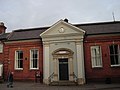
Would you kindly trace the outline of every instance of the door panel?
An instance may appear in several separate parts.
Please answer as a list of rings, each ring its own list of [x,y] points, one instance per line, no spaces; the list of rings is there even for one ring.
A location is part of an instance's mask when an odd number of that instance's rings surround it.
[[[59,79],[62,80],[69,80],[68,73],[68,59],[59,59]]]

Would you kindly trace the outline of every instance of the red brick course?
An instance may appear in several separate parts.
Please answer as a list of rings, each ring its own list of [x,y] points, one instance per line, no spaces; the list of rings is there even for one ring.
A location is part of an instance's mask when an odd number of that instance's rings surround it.
[[[42,42],[40,41],[32,41],[28,42],[29,41],[25,42],[19,42],[11,43],[13,42],[9,43],[6,43],[4,47],[4,72],[5,78],[7,78],[7,74],[9,71],[13,71],[14,73],[14,79],[19,80],[17,79],[24,80],[34,80],[35,78],[35,72],[38,71],[43,72],[43,49]],[[39,70],[30,70],[30,50],[35,48],[35,49],[39,49]],[[23,70],[15,70],[15,51],[18,50],[22,50],[23,52],[23,59],[24,57],[23,64]],[[24,59],[27,58],[27,60]]]
[[[120,37],[118,36],[111,36],[113,37],[109,36],[106,36],[102,37],[104,36],[101,36],[97,37],[89,37],[85,38],[84,45],[85,65],[86,77],[88,81],[91,80],[96,80],[94,79],[99,80],[105,80],[105,78],[110,77],[112,79],[116,78],[120,78],[120,67],[111,67],[109,52],[109,45],[113,44],[117,44],[120,45]],[[94,45],[100,45],[102,50],[102,61],[103,67],[101,68],[92,68],[91,60],[91,56],[90,47]]]

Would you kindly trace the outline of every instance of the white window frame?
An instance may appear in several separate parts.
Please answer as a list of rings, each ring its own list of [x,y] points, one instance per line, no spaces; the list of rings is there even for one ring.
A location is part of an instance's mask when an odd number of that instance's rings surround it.
[[[115,67],[120,66],[120,46],[117,44],[111,44],[114,45],[118,45],[118,54],[114,54],[116,53],[112,54],[110,52],[110,46],[109,49],[109,56],[119,55],[118,56],[118,64],[117,64],[112,65],[111,63],[111,67]],[[111,56],[110,58],[110,63],[111,61]],[[115,58],[114,57],[114,59],[115,59]]]
[[[98,46],[91,46],[90,51],[91,49],[91,56],[92,68],[103,67],[102,62],[102,57],[101,46],[97,45]],[[99,50],[98,52],[96,51]],[[98,54],[97,55],[97,53],[98,53]]]
[[[30,69],[33,70],[38,70],[39,68],[39,49],[31,49],[30,52]],[[33,65],[33,61],[32,54],[32,50],[37,50],[37,59],[36,57],[37,61],[37,68],[34,68]]]
[[[3,64],[0,63],[0,77],[3,77]]]
[[[18,58],[17,51],[21,51],[24,52],[21,50],[16,50],[15,53],[15,70],[23,70],[23,68],[19,68],[18,65]]]
[[[0,43],[0,53],[3,53],[3,45],[4,44]]]

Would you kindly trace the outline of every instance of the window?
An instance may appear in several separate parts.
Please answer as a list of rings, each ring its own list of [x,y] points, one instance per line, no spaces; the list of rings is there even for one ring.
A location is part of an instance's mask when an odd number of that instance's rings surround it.
[[[3,44],[0,44],[0,53],[3,53]]]
[[[38,62],[39,58],[38,60],[39,56],[39,51],[37,49],[34,49],[30,50],[30,69],[38,69]]]
[[[111,45],[109,46],[110,54],[111,66],[120,66],[120,52],[119,45]]]
[[[23,51],[19,50],[15,52],[15,69],[23,69]]]
[[[100,46],[91,46],[91,55],[92,67],[102,67],[102,59],[101,50]]]

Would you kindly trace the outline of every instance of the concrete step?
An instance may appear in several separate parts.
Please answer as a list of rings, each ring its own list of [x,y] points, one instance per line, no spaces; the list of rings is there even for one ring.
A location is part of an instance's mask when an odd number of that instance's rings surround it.
[[[50,83],[50,85],[55,86],[73,86],[77,85],[77,82],[73,81],[54,81]]]

